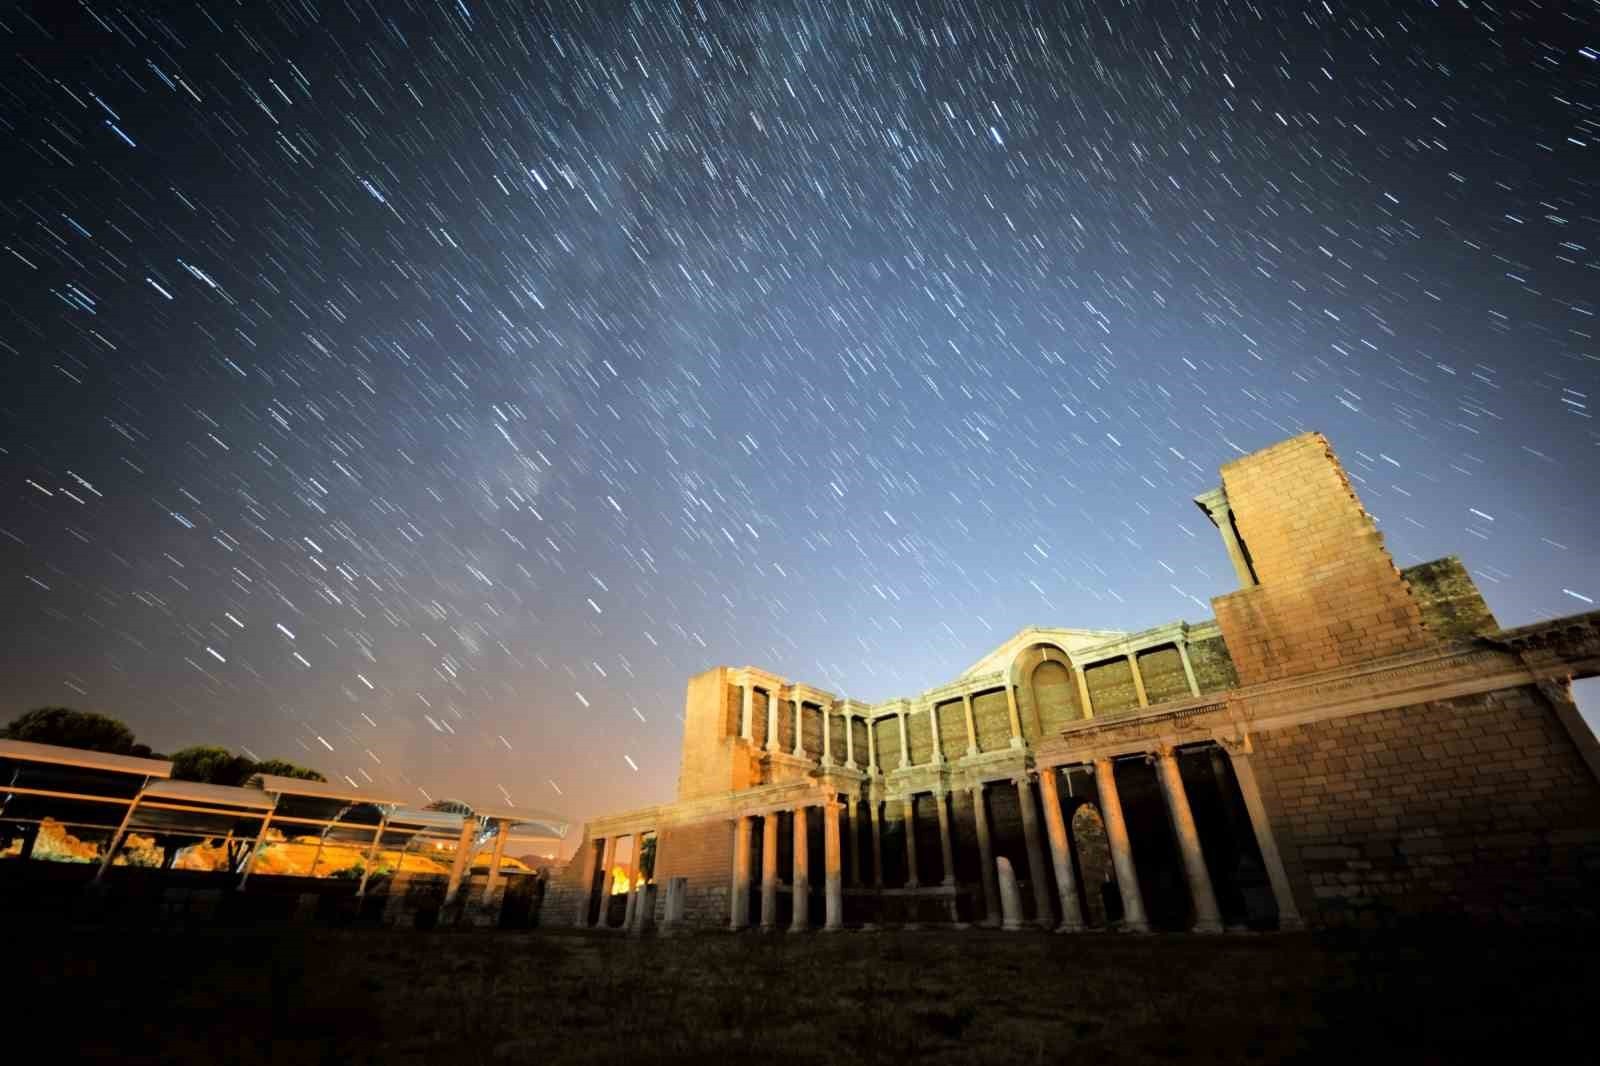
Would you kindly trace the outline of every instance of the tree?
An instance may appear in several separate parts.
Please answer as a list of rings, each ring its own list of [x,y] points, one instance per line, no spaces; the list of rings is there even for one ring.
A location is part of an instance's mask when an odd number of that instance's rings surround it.
[[[133,732],[119,720],[93,712],[80,711],[64,707],[42,707],[23,713],[4,728],[3,736],[12,739],[124,755],[135,754],[138,748],[148,756],[150,749],[136,743]]]
[[[176,751],[171,757],[172,779],[229,786],[243,786],[255,772],[255,763],[246,757],[217,746],[197,745]]]
[[[255,764],[253,774],[266,774],[324,783],[327,779],[317,771],[296,765],[280,759],[269,759]]]

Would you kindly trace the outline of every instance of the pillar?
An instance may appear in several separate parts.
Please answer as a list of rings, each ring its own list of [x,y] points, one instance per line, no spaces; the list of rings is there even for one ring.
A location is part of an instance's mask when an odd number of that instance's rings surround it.
[[[843,927],[843,896],[842,891],[839,804],[836,797],[831,797],[824,805],[825,880],[825,920],[824,931],[837,931]]]
[[[583,861],[581,886],[582,890],[580,894],[575,922],[576,927],[585,929],[588,925],[588,912],[593,900],[593,886],[595,865],[605,844],[601,841],[592,841],[586,849]]]
[[[1188,651],[1186,639],[1178,639],[1177,646],[1181,661],[1191,695],[1196,697],[1200,695],[1200,690]]]
[[[608,928],[609,899],[612,893],[612,869],[615,859],[616,839],[614,836],[605,838],[601,864],[602,873],[600,887],[600,905],[598,914],[597,927]]]
[[[847,821],[845,829],[848,836],[848,844],[851,886],[859,888],[861,885],[860,851],[859,842],[859,797],[851,796],[847,808]]]
[[[1084,718],[1094,718],[1093,706],[1087,682],[1086,674],[1088,663],[1080,667],[1073,667],[1083,710]]]
[[[632,847],[628,873],[624,920],[622,926],[624,930],[632,929],[635,916],[635,910],[638,902],[636,889],[642,846],[642,834],[636,831],[632,836]]]
[[[898,713],[898,718],[900,742],[900,768],[904,769],[911,764],[908,742],[907,713],[903,710]]]
[[[1135,652],[1129,652],[1126,656],[1130,669],[1137,696],[1139,707],[1143,708],[1149,705],[1148,698]]]
[[[483,899],[484,904],[492,904],[495,892],[501,879],[501,865],[511,823],[502,819],[498,824]]]
[[[1014,689],[1008,677],[1005,686],[1010,727],[1011,731],[1010,744],[1012,748],[1021,749],[1024,745],[1019,712]]]
[[[445,906],[453,903],[458,893],[472,850],[472,840],[477,827],[476,819],[470,816],[464,819],[447,885],[445,897]]]
[[[1053,870],[1060,900],[1062,917],[1056,932],[1081,932],[1084,928],[1081,903],[1074,876],[1068,836],[1060,802],[1056,767],[1050,767],[1039,770],[1040,797],[1044,810],[1046,831],[1050,849]]]
[[[735,819],[735,835],[730,904],[730,928],[736,931],[746,928],[749,923],[749,905],[751,850],[751,816],[741,816]]]
[[[805,751],[803,737],[803,700],[797,695],[792,698],[793,714],[794,744],[792,754],[798,757],[805,757]]]
[[[1036,919],[1041,928],[1053,928],[1055,923],[1052,912],[1051,900],[1038,824],[1038,813],[1029,779],[1024,773],[1017,777],[1014,782],[1017,790],[1030,869],[1030,878],[1036,906]]]
[[[792,908],[791,932],[803,932],[809,927],[809,856],[807,806],[798,806],[793,810],[792,819],[793,853]]]
[[[846,747],[846,757],[845,766],[852,770],[858,769],[855,760],[853,740],[853,722],[854,716],[848,711],[843,711],[840,716],[842,720]],[[832,766],[831,753],[828,737],[828,722],[825,714],[824,721],[825,731],[823,765]]]
[[[1194,933],[1215,933],[1223,931],[1220,912],[1202,850],[1197,829],[1182,780],[1175,750],[1171,746],[1163,745],[1155,755],[1161,782],[1177,837],[1195,913]]]
[[[951,832],[948,794],[942,791],[936,791],[932,794],[936,804],[940,835],[942,868],[943,872],[942,884],[948,886],[956,884],[953,848]]]
[[[764,747],[769,752],[774,752],[778,750],[778,721],[780,697],[776,691],[769,691],[767,705],[766,737]]]
[[[875,736],[875,721],[869,717],[864,717],[868,741],[868,752],[869,756],[868,773],[875,775],[879,773]]]
[[[870,814],[871,846],[873,866],[873,887],[877,889],[883,889],[883,872],[881,826],[881,803],[874,795],[870,802]]]
[[[764,932],[775,931],[777,919],[778,859],[778,812],[768,812],[763,818],[762,880],[760,929]]]
[[[1243,799],[1276,902],[1281,930],[1301,929],[1303,925],[1264,804],[1246,743],[1225,746]]]
[[[926,710],[929,716],[932,742],[932,763],[936,765],[941,764],[945,761],[942,750],[942,741],[939,723],[938,705],[930,701],[926,706]]]
[[[1096,785],[1123,906],[1125,929],[1136,932],[1149,932],[1149,926],[1138,881],[1129,838],[1114,777],[1114,766],[1110,757],[1099,757],[1094,762]]]
[[[1000,919],[999,911],[1000,905],[998,884],[985,800],[983,783],[979,782],[972,787],[972,795],[975,823],[980,853],[984,899],[984,917],[982,924],[989,927],[998,926]]]
[[[387,824],[389,808],[384,806],[381,811],[380,819],[371,845],[364,859],[362,873],[358,887],[357,894],[358,899],[364,898],[365,894]]]
[[[972,697],[970,692],[963,692],[962,696],[968,744],[966,753],[969,757],[978,755],[977,737]]]
[[[904,823],[905,823],[906,858],[908,869],[908,875],[905,887],[911,889],[919,888],[918,865],[915,826],[915,813],[916,807],[914,795],[907,795],[902,801]]]
[[[747,740],[753,739],[753,687],[748,679],[742,685],[742,704],[740,736]]]

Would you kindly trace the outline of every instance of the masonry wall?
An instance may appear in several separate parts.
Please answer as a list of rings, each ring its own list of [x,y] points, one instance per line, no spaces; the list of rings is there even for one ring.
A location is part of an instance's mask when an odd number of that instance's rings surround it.
[[[974,716],[980,752],[989,752],[1006,749],[1009,745],[1011,733],[1007,700],[1003,691],[996,690],[978,694],[973,697]]]
[[[1371,518],[1362,507],[1325,438],[1311,432],[1224,465],[1221,477],[1239,534],[1251,557],[1259,584],[1212,600],[1240,682],[1246,685],[1351,665],[1392,654],[1427,647],[1433,640],[1425,630],[1420,609],[1386,550]]]
[[[1419,607],[1424,624],[1430,631],[1441,638],[1458,639],[1487,635],[1498,631],[1499,626],[1461,560],[1453,555],[1405,569],[1401,573]]]
[[[1298,904],[1308,921],[1321,926],[1385,926],[1424,916],[1518,923],[1594,921],[1600,904],[1600,787],[1543,697],[1531,686],[1325,721],[1256,735],[1253,760]]]
[[[721,927],[729,922],[735,823],[731,818],[691,825],[663,828],[658,832],[657,859],[653,879],[659,885],[656,918],[658,925],[664,917],[666,888],[673,877],[688,878],[684,924],[696,927]]]
[[[1133,709],[1139,707],[1131,666],[1125,659],[1117,659],[1088,667],[1085,673],[1092,706],[1095,714],[1100,715]]]
[[[1150,705],[1168,700],[1189,697],[1190,693],[1187,676],[1183,669],[1181,656],[1175,645],[1166,645],[1139,653],[1138,659],[1141,675]]]
[[[1191,665],[1195,672],[1197,682],[1202,694],[1210,694],[1238,687],[1239,680],[1224,640],[1220,636],[1191,642],[1189,648]]]

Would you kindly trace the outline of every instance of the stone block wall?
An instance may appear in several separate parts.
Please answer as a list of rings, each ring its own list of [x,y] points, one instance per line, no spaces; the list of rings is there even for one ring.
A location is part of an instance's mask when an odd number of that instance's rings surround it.
[[[1382,926],[1421,916],[1523,923],[1594,921],[1600,905],[1600,786],[1539,691],[1524,687],[1313,723],[1256,735],[1253,762],[1297,901],[1308,921],[1323,926]]]
[[[710,928],[726,925],[729,919],[735,822],[730,818],[691,825],[662,828],[658,833],[657,858],[653,879],[664,886],[674,877],[688,878],[684,923],[689,926]],[[658,894],[656,920],[664,918],[665,892]]]
[[[945,759],[951,761],[965,756],[967,747],[967,735],[963,701],[958,700],[938,705],[935,710],[939,717],[941,748]]]
[[[1168,700],[1186,698],[1191,695],[1186,674],[1183,669],[1181,657],[1175,645],[1167,645],[1139,653],[1139,666],[1149,702],[1153,705]]]
[[[1006,749],[1009,745],[1011,733],[1007,700],[1003,691],[996,690],[978,694],[973,697],[975,723],[978,737],[978,745],[981,752],[989,752]]]
[[[871,723],[879,766],[887,771],[900,767],[900,749],[898,721],[896,715],[889,715]]]
[[[932,762],[933,747],[932,742],[932,727],[929,714],[921,711],[915,711],[908,716],[907,723],[908,744],[910,753],[910,760],[913,765],[925,765]]]
[[[717,667],[691,678],[687,683],[678,793],[678,799],[687,799],[750,786],[754,781],[747,752],[736,749],[738,729],[742,698],[739,687],[730,683],[728,669]]]
[[[1087,667],[1086,674],[1091,703],[1096,715],[1100,715],[1133,709],[1139,706],[1130,664],[1124,658]]]
[[[1040,734],[1047,735],[1055,734],[1068,723],[1082,718],[1077,682],[1070,667],[1058,661],[1050,661],[1039,665],[1032,673],[1030,685],[1026,686],[1033,714],[1025,717],[1037,716]]]
[[[1419,606],[1424,624],[1436,636],[1446,639],[1460,639],[1491,634],[1499,630],[1499,626],[1461,560],[1453,555],[1405,569],[1401,573]]]
[[[802,741],[804,752],[814,758],[820,758],[823,748],[822,732],[824,719],[824,714],[816,709],[808,707],[802,717]],[[837,758],[843,760],[842,745],[835,750],[839,753]]]
[[[1424,648],[1433,641],[1424,628],[1419,607],[1392,561],[1371,518],[1362,507],[1325,438],[1311,432],[1224,465],[1222,479],[1238,531],[1251,558],[1259,584],[1212,600],[1240,682],[1246,685],[1356,664],[1391,654]]]
[[[1210,694],[1238,687],[1239,680],[1224,640],[1220,636],[1191,642],[1189,648],[1191,665],[1195,672],[1197,682],[1202,694]]]
[[[853,718],[850,723],[853,738],[851,742],[854,746],[855,762],[859,768],[866,768],[868,760],[867,724],[859,718]],[[835,761],[841,765],[845,762],[846,750],[841,727],[840,733],[835,739],[833,748]]]

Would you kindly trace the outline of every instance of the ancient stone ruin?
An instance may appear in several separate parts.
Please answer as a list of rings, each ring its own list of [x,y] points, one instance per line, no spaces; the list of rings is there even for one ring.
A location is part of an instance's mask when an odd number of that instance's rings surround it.
[[[595,819],[545,901],[544,924],[611,925],[612,859],[619,839],[655,837],[650,919],[665,933],[698,927],[800,930],[932,923],[1001,925],[1000,863],[1016,875],[1023,921],[1047,929],[1289,929],[1307,925],[1389,926],[1417,919],[1514,923],[1593,921],[1600,894],[1600,747],[1571,702],[1570,679],[1600,673],[1600,612],[1501,631],[1457,557],[1398,570],[1324,437],[1306,433],[1225,465],[1220,486],[1195,500],[1217,529],[1241,587],[1212,601],[1216,618],[1132,632],[1067,628],[1026,628],[952,680],[909,697],[868,705],[753,667],[716,667],[689,680],[677,801]],[[631,897],[622,925],[639,925]]]

